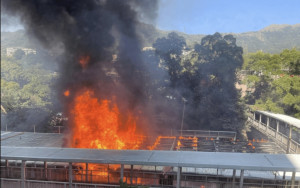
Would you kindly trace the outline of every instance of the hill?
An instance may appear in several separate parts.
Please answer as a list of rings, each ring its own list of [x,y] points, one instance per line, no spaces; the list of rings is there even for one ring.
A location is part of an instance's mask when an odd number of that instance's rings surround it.
[[[283,49],[300,48],[300,24],[296,24],[294,25],[271,25],[258,31],[249,32],[241,33],[222,33],[223,35],[228,34],[232,34],[237,40],[237,44],[243,47],[245,53],[261,51],[269,53],[280,53]],[[34,46],[30,39],[26,35],[24,31],[18,31],[14,32],[1,32],[1,51],[8,47],[22,47],[33,48]],[[157,38],[165,37],[172,31],[165,31],[156,29],[153,25],[141,24],[138,27],[142,34],[143,47],[147,46],[151,46]],[[201,34],[193,35],[175,31],[178,34],[185,38],[188,45],[191,46],[195,43],[200,43],[202,38],[206,35]]]
[[[245,53],[253,52],[262,51],[269,53],[280,53],[283,49],[300,48],[300,24],[293,25],[271,25],[258,31],[249,32],[241,33],[220,33],[223,35],[228,34],[232,34],[237,40],[237,44],[243,47]],[[172,31],[166,31],[158,30],[148,25],[141,28],[144,32],[148,36],[145,45],[149,46],[158,38],[168,36],[166,35]],[[202,35],[204,34],[191,35],[180,32],[175,32],[185,38],[188,45],[191,46],[195,43],[200,43],[202,38],[206,35]],[[152,32],[152,34],[148,33]]]

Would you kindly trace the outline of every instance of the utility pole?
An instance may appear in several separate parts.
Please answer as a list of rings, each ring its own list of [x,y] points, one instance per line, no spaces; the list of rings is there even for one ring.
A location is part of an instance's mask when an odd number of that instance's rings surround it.
[[[184,104],[183,107],[182,119],[181,124],[181,135],[182,137],[182,133],[184,118],[185,108],[185,104],[187,101],[183,96],[182,99]]]

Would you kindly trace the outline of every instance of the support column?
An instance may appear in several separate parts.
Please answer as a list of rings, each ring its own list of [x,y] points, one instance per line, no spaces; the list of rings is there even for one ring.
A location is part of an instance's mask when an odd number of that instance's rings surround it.
[[[72,188],[72,164],[73,163],[69,162],[69,188]]]
[[[244,169],[242,169],[240,173],[240,186],[238,187],[243,188],[244,172]]]
[[[268,132],[270,119],[271,118],[267,117],[266,130],[267,136],[268,134]]]
[[[292,127],[293,126],[289,125],[289,134],[287,148],[286,153],[289,154],[290,153],[290,149],[292,136]]]
[[[85,178],[87,183],[88,181],[88,170],[89,172],[88,167],[88,163],[86,163],[86,173],[85,171],[86,177]]]
[[[262,117],[261,113],[260,115],[259,113],[259,123],[261,123]]]
[[[6,178],[10,177],[9,176],[9,164],[8,160],[5,160],[6,174]]]
[[[107,166],[107,175],[108,185],[110,183],[109,174],[109,163]]]
[[[180,182],[181,178],[181,173],[182,167],[178,167],[177,172],[177,184],[176,188],[180,188],[181,186],[181,180]]]
[[[26,161],[24,160],[22,160],[21,167],[21,188],[25,188],[25,169]]]
[[[236,187],[235,186],[235,179],[236,173],[236,169],[233,169],[232,182],[232,188]]]
[[[291,186],[291,188],[295,188],[295,176],[296,172],[292,172]]]
[[[121,178],[121,183],[123,183],[124,173],[124,164],[121,164],[121,176],[120,180]]]
[[[276,129],[275,138],[277,138],[279,130],[279,121],[276,121]]]
[[[131,165],[130,174],[130,185],[132,185],[133,171],[133,165]]]
[[[48,162],[44,161],[44,176],[46,180],[47,178],[47,163]]]

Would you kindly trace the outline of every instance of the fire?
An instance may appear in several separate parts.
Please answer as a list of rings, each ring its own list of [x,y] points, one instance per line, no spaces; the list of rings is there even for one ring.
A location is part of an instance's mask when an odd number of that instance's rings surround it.
[[[70,91],[68,90],[67,90],[64,92],[64,96],[68,97],[70,95]]]
[[[250,140],[247,145],[251,147],[253,148],[251,149],[255,149],[256,148],[251,142]]]
[[[72,105],[71,115],[72,119],[72,139],[71,143],[72,147],[79,148],[111,149],[138,149],[141,145],[143,141],[144,137],[136,134],[136,118],[130,113],[126,114],[128,118],[121,119],[121,115],[117,106],[114,102],[106,99],[100,100],[94,96],[94,92],[91,90],[86,89],[86,90],[75,97],[74,101]]]
[[[186,137],[180,136],[179,139],[180,140],[191,140],[193,142],[192,146],[195,147],[197,147],[198,143],[198,138],[194,136],[195,137]],[[177,147],[178,145],[179,149],[181,145],[182,145],[180,141],[178,141]]]
[[[179,150],[182,145],[180,141],[178,139],[177,145],[177,147]]]
[[[79,60],[79,62],[81,66],[83,69],[86,68],[86,67],[90,60],[90,56],[82,56]]]
[[[257,139],[257,140],[254,139],[252,140],[253,142],[264,143],[268,142],[268,140],[264,140],[262,137],[261,139]]]
[[[174,139],[177,137],[173,136],[158,136],[155,141],[153,145],[148,147],[149,150],[154,150],[157,146],[158,145],[160,144],[161,139]]]

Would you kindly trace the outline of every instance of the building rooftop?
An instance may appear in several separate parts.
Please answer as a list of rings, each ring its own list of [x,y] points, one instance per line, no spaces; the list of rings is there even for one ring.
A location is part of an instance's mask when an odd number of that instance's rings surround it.
[[[289,171],[300,172],[300,155],[294,154],[269,154],[247,153],[206,152],[182,151],[173,151],[127,150],[107,150],[89,149],[42,147],[13,147],[1,146],[1,158],[11,160],[45,161],[52,162],[63,162],[86,163],[115,164],[141,165],[156,166],[166,166],[183,167],[204,168],[231,169],[239,169],[265,171]]]
[[[26,147],[24,146],[33,147],[62,147],[63,143],[63,139],[64,135],[63,134],[51,133],[43,133],[23,132],[15,132],[1,131],[1,146],[17,146]]]

